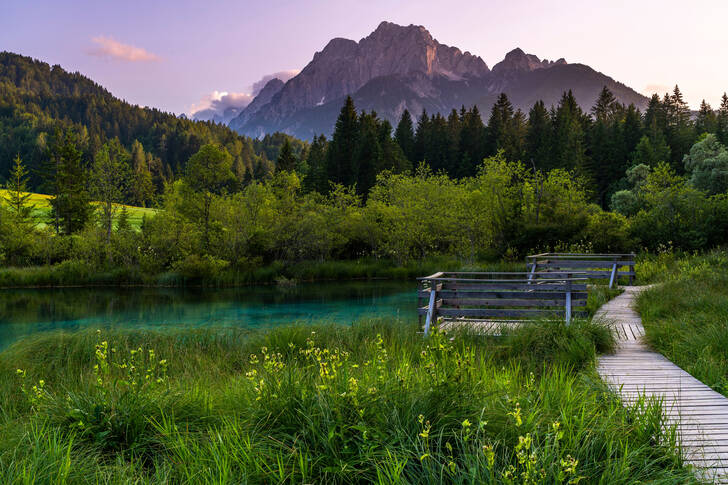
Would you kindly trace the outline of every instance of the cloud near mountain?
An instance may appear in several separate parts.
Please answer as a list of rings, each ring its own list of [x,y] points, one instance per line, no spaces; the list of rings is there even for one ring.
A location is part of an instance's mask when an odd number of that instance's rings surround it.
[[[87,51],[89,55],[117,60],[132,62],[147,62],[160,60],[160,57],[150,52],[143,48],[119,42],[110,37],[102,36],[98,36],[91,39],[95,46]]]
[[[236,117],[261,91],[270,80],[277,79],[286,82],[300,72],[299,70],[285,70],[265,75],[259,80],[255,82],[248,88],[247,92],[240,92],[214,91],[203,96],[200,101],[191,105],[189,112],[190,116],[197,120],[212,121],[227,124],[232,119]]]

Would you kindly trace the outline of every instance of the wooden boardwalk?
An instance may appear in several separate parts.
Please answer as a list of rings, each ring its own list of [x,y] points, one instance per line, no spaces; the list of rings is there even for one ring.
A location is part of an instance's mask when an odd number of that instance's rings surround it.
[[[632,308],[635,295],[640,291],[640,287],[624,287],[625,292],[607,303],[598,311],[596,317],[613,326],[618,340],[618,348],[615,354],[600,357],[597,369],[602,378],[618,393],[625,404],[632,403],[641,396],[661,400],[667,425],[676,426],[681,446],[686,462],[696,467],[696,475],[700,478],[717,483],[728,483],[728,398],[716,392],[661,355],[652,351],[643,343],[644,331],[640,316]]]

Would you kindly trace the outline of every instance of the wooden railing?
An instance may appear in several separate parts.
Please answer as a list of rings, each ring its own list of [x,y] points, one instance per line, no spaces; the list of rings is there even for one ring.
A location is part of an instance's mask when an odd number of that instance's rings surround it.
[[[542,253],[544,254],[531,255],[527,257],[528,261],[527,266],[532,278],[537,278],[537,274],[546,274],[550,273],[561,274],[568,271],[577,271],[584,274],[589,278],[598,279],[609,279],[609,287],[611,288],[618,283],[619,277],[629,277],[629,284],[633,284],[635,273],[635,254],[600,254],[578,253]]]
[[[425,317],[424,334],[429,334],[431,328],[439,319],[460,321],[519,322],[528,319],[563,319],[568,323],[575,314],[573,308],[586,306],[587,294],[587,277],[579,273],[545,273],[533,274],[526,272],[513,273],[459,272],[441,272],[419,279],[421,287],[418,292],[419,302],[427,301],[427,305],[418,304],[418,314]]]

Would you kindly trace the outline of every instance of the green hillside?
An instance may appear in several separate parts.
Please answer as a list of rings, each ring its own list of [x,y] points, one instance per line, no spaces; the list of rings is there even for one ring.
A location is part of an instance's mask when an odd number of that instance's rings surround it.
[[[48,224],[51,219],[50,195],[35,193],[31,193],[27,203],[34,206],[33,217],[38,228],[43,227]],[[149,217],[155,215],[158,211],[157,209],[131,206],[132,205],[117,205],[119,208],[126,207],[130,224],[136,229],[140,227],[144,216]],[[4,201],[7,196],[7,189],[0,189],[0,200]],[[119,212],[118,210],[116,216],[118,218]],[[91,203],[95,205],[98,203]]]

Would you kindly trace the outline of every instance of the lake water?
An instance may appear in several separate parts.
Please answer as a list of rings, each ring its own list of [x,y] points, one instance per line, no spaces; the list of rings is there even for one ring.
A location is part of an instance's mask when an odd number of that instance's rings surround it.
[[[0,349],[25,336],[40,332],[59,329],[71,330],[90,326],[105,327],[109,326],[147,328],[167,326],[198,326],[213,325],[251,327],[259,327],[301,322],[310,323],[324,321],[346,324],[364,318],[392,316],[410,320],[416,316],[416,284],[412,282],[368,281],[364,282],[310,283],[288,287],[272,286],[259,286],[230,289],[122,288],[81,288],[0,290]]]

